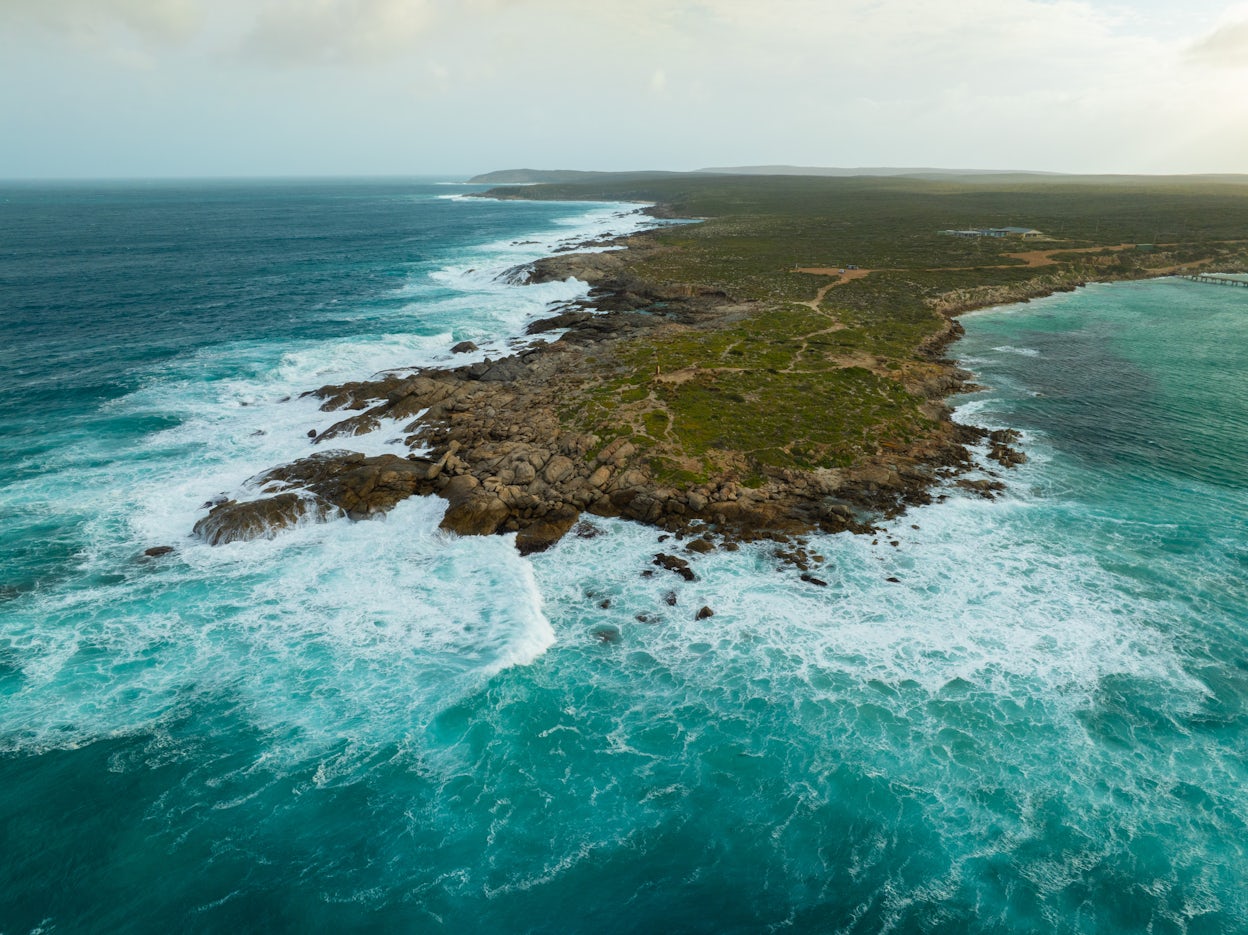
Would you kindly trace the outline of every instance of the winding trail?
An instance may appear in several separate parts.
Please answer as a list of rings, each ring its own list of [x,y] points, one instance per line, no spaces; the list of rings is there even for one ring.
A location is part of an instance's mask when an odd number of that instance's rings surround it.
[[[806,302],[795,303],[809,307],[813,310],[820,311],[819,307],[823,300],[831,289],[853,280],[862,278],[879,270],[867,269],[848,270],[843,271],[839,268],[797,268],[793,271],[801,273],[834,277],[833,281],[824,285],[818,290],[814,299]]]
[[[1052,258],[1057,254],[1098,253],[1104,251],[1119,252],[1137,247],[1135,243],[1077,248],[1059,248],[1008,253],[1002,256],[1022,261],[1022,266],[1015,264],[1001,264],[955,267],[940,267],[888,268],[844,270],[836,267],[797,267],[792,271],[805,274],[833,277],[832,281],[819,288],[814,299],[806,302],[795,303],[820,311],[820,306],[830,290],[853,280],[863,278],[875,272],[899,272],[907,270],[921,272],[966,271],[980,269],[1008,269],[1033,268],[1058,265],[1058,261]],[[1159,268],[1154,271],[1163,275],[1200,266],[1209,260],[1199,260],[1194,262]],[[1158,247],[1174,246],[1170,244],[1157,244]]]

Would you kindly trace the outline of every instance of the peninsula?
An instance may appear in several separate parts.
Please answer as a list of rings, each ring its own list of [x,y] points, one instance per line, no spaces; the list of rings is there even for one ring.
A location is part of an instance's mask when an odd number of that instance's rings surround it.
[[[559,181],[492,189],[487,198],[641,202],[656,217],[687,220],[604,245],[623,249],[555,255],[512,274],[518,284],[576,277],[591,285],[589,298],[530,326],[531,342],[508,357],[443,369],[424,369],[311,390],[335,420],[313,440],[318,452],[256,478],[257,499],[219,502],[196,524],[195,533],[215,543],[262,536],[305,516],[369,518],[414,494],[437,494],[449,501],[443,527],[459,534],[516,533],[521,552],[542,551],[576,526],[583,513],[626,517],[680,534],[702,549],[719,539],[782,538],[816,529],[865,531],[952,483],[991,498],[1010,468],[1024,460],[1015,432],[988,432],[953,421],[947,398],[969,387],[972,376],[947,356],[962,311],[1070,290],[1089,282],[1248,269],[1248,180],[1037,176],[859,177],[703,173],[559,174]],[[369,457],[350,451],[351,437],[374,430],[383,418],[401,420],[412,455]],[[998,474],[966,479],[977,445]]]

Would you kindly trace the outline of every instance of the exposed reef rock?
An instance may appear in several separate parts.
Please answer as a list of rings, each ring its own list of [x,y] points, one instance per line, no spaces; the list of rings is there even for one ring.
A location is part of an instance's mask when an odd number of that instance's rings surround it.
[[[344,515],[353,519],[366,519],[386,514],[397,502],[419,492],[431,492],[426,480],[436,465],[423,459],[406,459],[393,455],[368,458],[361,454],[347,451],[327,451],[270,470],[253,479],[251,484],[266,495],[247,501],[226,500],[212,507],[208,515],[195,524],[193,532],[213,545],[256,538],[270,538],[283,528],[307,521],[320,521]]]
[[[288,493],[252,501],[239,502],[231,500],[214,507],[210,513],[195,524],[193,533],[213,545],[263,538],[272,538],[282,529],[295,525],[306,517],[316,520],[326,519],[334,512],[332,507],[313,497],[303,496],[297,493]]]

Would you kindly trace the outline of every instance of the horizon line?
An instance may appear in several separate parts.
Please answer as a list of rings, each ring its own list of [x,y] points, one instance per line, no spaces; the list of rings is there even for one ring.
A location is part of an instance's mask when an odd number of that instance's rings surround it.
[[[0,175],[0,184],[97,182],[256,181],[400,180],[427,178],[455,180],[471,185],[467,180],[476,176],[519,171],[546,172],[580,172],[604,175],[625,175],[641,173],[660,173],[674,175],[767,175],[766,169],[787,170],[769,174],[799,177],[808,174],[816,177],[825,172],[859,173],[865,177],[883,171],[897,174],[926,173],[1042,176],[1052,178],[1102,177],[1175,178],[1248,178],[1248,170],[1163,171],[1103,170],[1075,171],[924,166],[804,166],[777,163],[769,164],[702,167],[697,169],[666,169],[644,168],[618,169],[539,169],[515,167],[475,171],[362,172],[320,172],[277,174],[272,173],[67,175]]]

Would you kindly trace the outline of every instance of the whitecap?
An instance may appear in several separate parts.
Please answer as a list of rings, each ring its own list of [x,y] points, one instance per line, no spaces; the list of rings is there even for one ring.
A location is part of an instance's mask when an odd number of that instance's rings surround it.
[[[638,218],[591,207],[522,248],[509,244],[477,245],[440,270],[417,270],[405,287],[408,303],[370,313],[369,328],[331,340],[278,345],[257,341],[228,342],[163,363],[135,391],[105,405],[109,419],[160,419],[174,423],[118,450],[107,438],[90,436],[43,456],[42,470],[5,491],[9,503],[45,504],[85,542],[70,577],[9,601],[6,656],[22,673],[0,716],[0,746],[9,750],[78,745],[100,737],[152,729],[192,697],[228,695],[263,729],[300,738],[300,743],[329,743],[345,728],[375,739],[393,739],[508,668],[529,664],[546,652],[555,639],[532,568],[506,537],[460,540],[437,530],[446,503],[433,497],[404,500],[382,521],[299,525],[272,539],[210,547],[189,536],[213,495],[251,497],[257,473],[317,451],[309,438],[341,419],[304,393],[318,386],[445,361],[455,340],[481,338],[482,354],[502,348],[552,304],[584,296],[586,284],[573,281],[521,286],[496,281],[498,271],[539,257],[554,238],[639,228]],[[402,453],[402,425],[384,419],[375,432],[333,443],[368,454]],[[174,545],[174,553],[150,560],[141,553],[152,545]],[[73,496],[59,487],[72,476]]]
[[[22,683],[0,713],[0,748],[12,751],[74,746],[99,737],[150,729],[188,697],[228,693],[259,729],[290,738],[291,749],[334,743],[345,729],[369,745],[400,736],[411,724],[425,722],[508,667],[531,664],[555,642],[532,571],[507,539],[462,540],[435,529],[446,504],[434,498],[415,498],[398,505],[384,521],[298,527],[274,539],[212,547],[187,541],[160,565],[138,565],[91,590],[73,588],[26,596],[18,605],[19,622],[8,630],[9,643],[22,665]],[[87,556],[87,566],[117,567]]]

